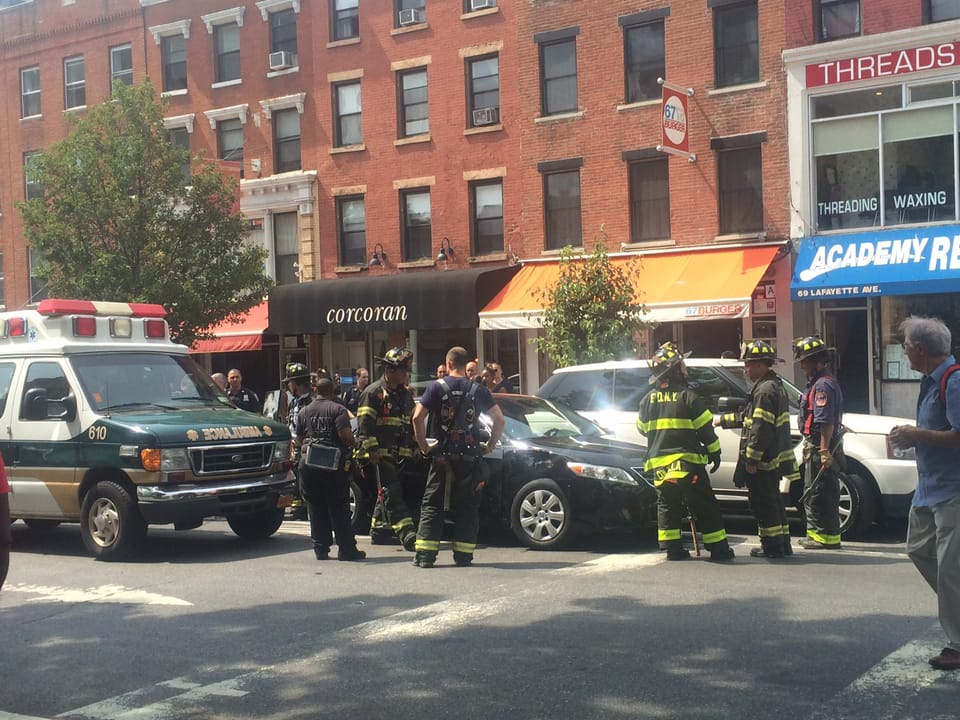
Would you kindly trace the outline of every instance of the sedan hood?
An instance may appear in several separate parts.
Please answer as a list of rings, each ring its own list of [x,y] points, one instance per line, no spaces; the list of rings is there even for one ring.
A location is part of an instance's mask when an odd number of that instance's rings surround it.
[[[600,464],[610,464],[611,452],[616,453],[616,457],[629,467],[642,467],[646,457],[646,448],[634,443],[626,442],[607,437],[592,435],[582,435],[573,437],[536,437],[523,440],[524,444],[553,452],[559,452],[573,459],[594,461]]]

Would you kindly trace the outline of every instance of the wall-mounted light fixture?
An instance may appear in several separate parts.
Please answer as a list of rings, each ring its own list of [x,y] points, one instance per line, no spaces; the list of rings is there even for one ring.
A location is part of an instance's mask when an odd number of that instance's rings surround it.
[[[456,257],[456,254],[449,240],[446,236],[441,239],[441,246],[437,257],[437,261],[445,262],[450,258]]]
[[[303,272],[301,265],[298,261],[294,261],[293,264],[294,275],[299,279],[302,278]]]
[[[369,266],[376,267],[380,266],[386,262],[387,255],[381,243],[376,243],[369,262]]]

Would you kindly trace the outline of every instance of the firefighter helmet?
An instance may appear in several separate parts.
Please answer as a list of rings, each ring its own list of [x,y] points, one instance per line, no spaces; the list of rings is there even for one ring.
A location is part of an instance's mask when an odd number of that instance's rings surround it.
[[[306,365],[302,363],[292,362],[286,365],[285,368],[286,375],[282,381],[284,383],[292,381],[310,381],[310,372]]]
[[[691,352],[681,353],[678,347],[672,342],[669,341],[662,344],[657,350],[648,362],[652,372],[649,381],[650,384],[655,384],[668,374],[674,367],[678,365],[686,358],[690,356]]]
[[[777,360],[776,352],[770,343],[763,340],[754,340],[745,344],[743,347],[740,360],[745,361],[764,361],[771,365]]]
[[[410,370],[413,357],[413,352],[406,348],[394,347],[387,351],[384,357],[379,359],[385,367],[389,367],[400,368],[406,370]]]
[[[819,336],[808,336],[794,341],[793,347],[795,359],[800,360],[810,357],[818,356],[822,354],[826,356],[830,350]]]

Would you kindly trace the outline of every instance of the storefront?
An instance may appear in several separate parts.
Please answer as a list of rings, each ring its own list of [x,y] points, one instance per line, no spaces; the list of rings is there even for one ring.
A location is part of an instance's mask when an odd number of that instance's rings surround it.
[[[957,334],[960,324],[954,292],[960,288],[960,260],[957,175],[960,162],[958,103],[960,96],[960,43],[954,41],[951,24],[933,24],[907,30],[786,51],[792,204],[792,226],[798,249],[791,294],[798,328],[821,332],[828,344],[838,348],[837,374],[846,393],[848,410],[912,416],[915,406],[917,375],[908,369],[900,349],[898,323],[909,314],[940,315]]]

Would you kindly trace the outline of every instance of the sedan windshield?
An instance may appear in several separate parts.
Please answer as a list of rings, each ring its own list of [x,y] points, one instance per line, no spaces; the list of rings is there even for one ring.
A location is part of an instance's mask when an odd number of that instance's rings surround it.
[[[573,411],[565,411],[560,407],[541,398],[529,397],[498,397],[497,401],[505,417],[504,437],[519,440],[541,437],[569,437],[581,435],[602,435],[604,430]]]

